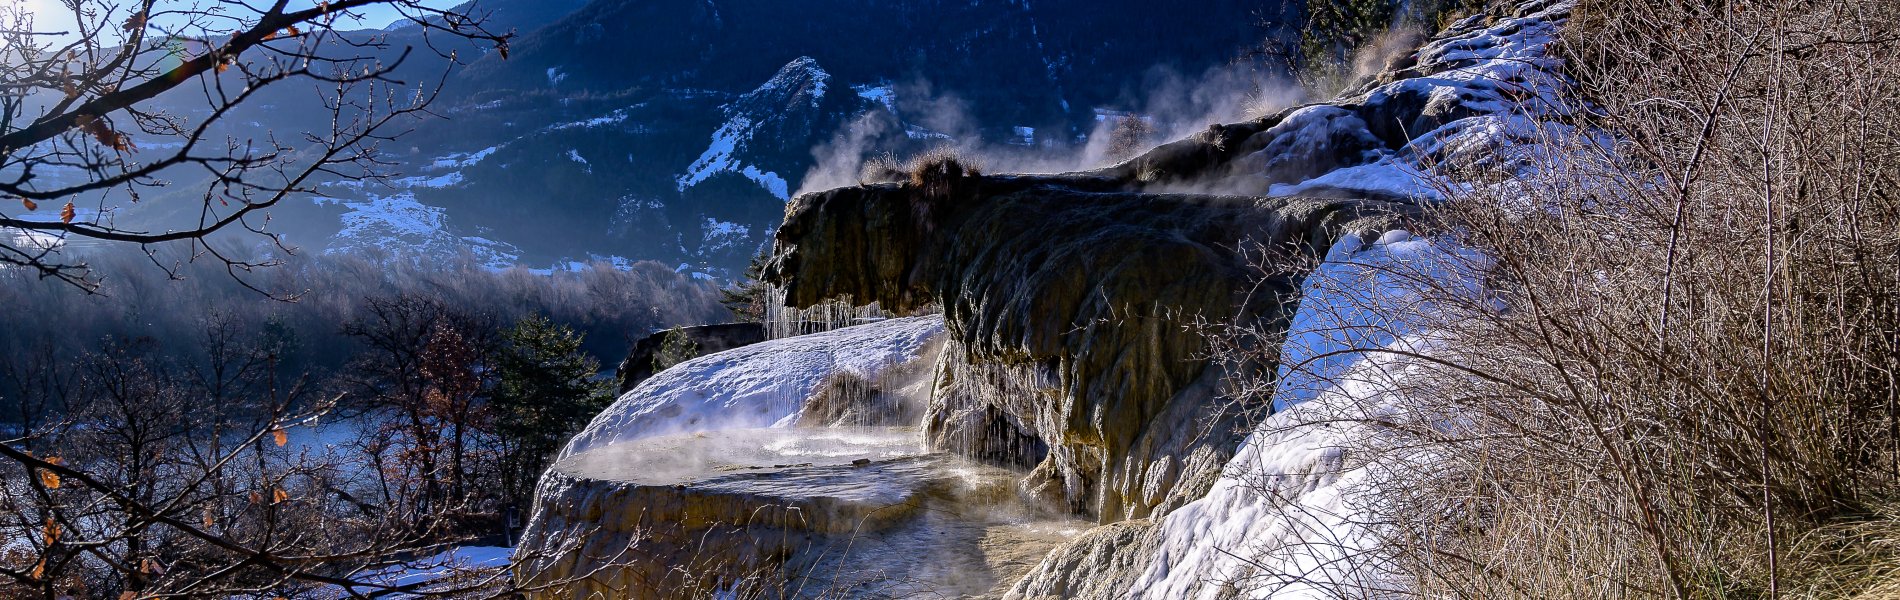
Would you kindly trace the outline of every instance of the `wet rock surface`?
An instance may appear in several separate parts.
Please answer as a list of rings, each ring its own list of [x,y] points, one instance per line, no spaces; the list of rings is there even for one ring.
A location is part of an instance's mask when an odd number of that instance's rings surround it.
[[[1012,489],[1014,474],[954,456],[925,452],[915,428],[779,428],[728,430],[648,438],[581,452],[559,461],[542,480],[537,514],[516,550],[517,574],[544,591],[539,597],[677,598],[746,589],[790,596],[881,597],[911,593],[998,594],[1083,524],[1050,516],[1021,505]]]

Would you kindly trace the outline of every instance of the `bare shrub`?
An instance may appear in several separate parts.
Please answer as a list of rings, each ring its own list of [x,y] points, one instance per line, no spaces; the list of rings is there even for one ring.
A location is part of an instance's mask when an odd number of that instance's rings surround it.
[[[1528,107],[1533,122],[1513,136],[1536,151],[1489,151],[1465,164],[1436,164],[1448,201],[1432,208],[1437,244],[1473,249],[1485,281],[1479,293],[1418,263],[1385,265],[1376,273],[1408,282],[1416,298],[1371,294],[1350,278],[1304,290],[1301,311],[1320,298],[1337,300],[1329,345],[1285,364],[1278,378],[1241,379],[1241,394],[1287,400],[1301,377],[1329,377],[1288,428],[1341,428],[1333,471],[1368,473],[1352,511],[1353,523],[1377,538],[1362,546],[1321,541],[1290,552],[1330,551],[1333,571],[1382,572],[1412,596],[1478,598],[1731,597],[1886,597],[1900,589],[1900,545],[1895,542],[1900,475],[1900,196],[1900,66],[1886,58],[1900,51],[1900,5],[1836,0],[1725,4],[1678,1],[1585,0],[1576,9],[1559,46],[1572,78],[1563,106]],[[1392,594],[1349,582],[1317,582],[1345,597]],[[1282,473],[1266,472],[1259,493],[1272,494]],[[1347,372],[1325,363],[1346,355],[1359,362]],[[1397,316],[1348,322],[1351,314]],[[1245,590],[1270,583],[1238,581]]]
[[[1841,1],[1782,1],[1733,6],[1684,1],[1582,1],[1562,46],[1579,85],[1568,91],[1579,119],[1542,128],[1548,152],[1524,171],[1454,174],[1483,185],[1455,189],[1439,212],[1452,237],[1494,259],[1490,295],[1433,324],[1451,341],[1434,350],[1428,375],[1406,378],[1399,430],[1437,458],[1382,480],[1379,492],[1386,547],[1423,595],[1490,597],[1840,597],[1891,584],[1900,553],[1888,539],[1900,471],[1895,376],[1900,350],[1900,203],[1892,193],[1900,172],[1900,68],[1887,58],[1900,50],[1900,5]],[[1608,144],[1576,135],[1573,126],[1609,135]]]
[[[1110,132],[1109,146],[1104,157],[1111,162],[1121,162],[1150,147],[1157,132],[1152,124],[1140,115],[1128,114],[1118,118]]]

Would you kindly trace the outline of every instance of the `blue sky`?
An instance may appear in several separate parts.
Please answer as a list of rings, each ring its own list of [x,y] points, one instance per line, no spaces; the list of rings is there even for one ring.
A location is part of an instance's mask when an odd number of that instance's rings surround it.
[[[64,0],[0,0],[0,6],[21,8],[35,15],[35,29],[41,31],[69,31],[73,29],[70,12],[64,5]],[[388,6],[379,5],[352,11],[360,15],[359,20],[339,19],[338,27],[344,29],[381,28],[401,17],[398,11]],[[231,0],[160,0],[159,6],[177,9],[215,6]],[[458,4],[464,0],[422,0],[422,4],[443,9]],[[307,8],[316,4],[316,0],[291,0],[292,8]],[[114,4],[128,5],[137,0],[107,0]],[[269,0],[251,0],[251,5],[265,5]],[[87,4],[104,4],[99,0],[80,0]]]

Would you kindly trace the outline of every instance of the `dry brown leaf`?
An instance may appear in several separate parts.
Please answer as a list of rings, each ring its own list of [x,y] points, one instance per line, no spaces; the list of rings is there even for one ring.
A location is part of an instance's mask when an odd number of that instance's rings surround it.
[[[271,431],[272,438],[276,446],[282,447],[287,444],[287,432],[282,428],[276,428]]]
[[[43,534],[45,542],[49,546],[57,542],[62,533],[62,527],[52,518],[47,517],[43,530]]]
[[[35,566],[30,575],[30,579],[39,580],[43,578],[45,566],[45,560],[42,558]]]
[[[273,492],[273,498],[275,503],[281,503],[286,501],[290,498],[288,492],[282,489],[275,489]]]
[[[94,137],[100,144],[108,146],[120,151],[130,150],[129,138],[113,129],[102,119],[90,114],[79,114],[74,117],[75,125],[82,131]]]
[[[73,221],[76,215],[75,206],[71,201],[65,204],[60,213],[61,222],[69,224]]]
[[[289,36],[301,36],[301,31],[296,25],[292,24],[292,25],[287,26],[286,30]]]
[[[135,600],[137,596],[135,592],[129,591],[124,591],[119,595],[119,600]]]
[[[42,469],[38,473],[40,482],[42,486],[48,489],[58,489],[61,485],[61,478],[57,473],[50,470]],[[59,465],[62,461],[57,457],[51,457],[44,459],[46,463],[53,465]]]
[[[20,198],[26,210],[31,211],[35,211],[38,207],[37,203],[30,199],[24,198]]]

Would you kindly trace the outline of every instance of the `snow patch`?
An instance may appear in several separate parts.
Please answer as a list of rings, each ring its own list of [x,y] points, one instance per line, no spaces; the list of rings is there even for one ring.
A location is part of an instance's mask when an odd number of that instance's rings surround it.
[[[1033,146],[1036,142],[1036,131],[1033,127],[1019,126],[1012,127],[1012,137],[1008,140],[1009,144],[1028,146]]]
[[[908,138],[921,140],[930,139],[940,139],[944,140],[951,139],[953,137],[945,133],[938,132],[914,125],[905,124],[905,133]]]
[[[742,156],[760,130],[777,131],[796,115],[786,115],[787,111],[796,113],[793,103],[806,103],[814,110],[819,109],[831,76],[810,57],[801,57],[787,64],[767,82],[740,97],[724,108],[727,119],[712,135],[707,149],[676,178],[677,189],[682,192],[721,172],[739,173],[782,200],[789,200],[790,186],[786,179],[776,173],[746,162]],[[874,88],[859,89],[859,94],[874,93],[865,91]]]
[[[326,254],[351,253],[374,249],[392,256],[423,256],[450,257],[469,254],[480,264],[493,268],[511,267],[519,256],[519,250],[510,244],[475,236],[457,236],[448,230],[446,210],[417,201],[413,193],[404,192],[389,196],[370,195],[363,202],[319,197],[312,200],[317,205],[340,205],[347,210],[340,217],[342,227],[325,250]]]
[[[889,84],[883,85],[861,85],[853,86],[853,90],[863,99],[875,102],[881,105],[893,115],[897,114],[895,91]]]
[[[592,128],[621,123],[627,119],[627,112],[629,108],[638,108],[644,104],[613,111],[605,115],[579,121],[559,123],[547,126],[544,131],[554,131],[579,128]]]
[[[751,121],[745,117],[735,115],[714,134],[711,144],[689,168],[686,173],[676,178],[677,188],[681,192],[702,182],[716,174],[724,172],[735,172],[756,183],[773,195],[783,200],[789,200],[789,184],[784,178],[773,172],[763,170],[755,166],[742,164],[736,159],[735,154],[742,145],[750,140],[753,130]]]
[[[431,170],[473,166],[497,151],[500,146],[492,146],[476,152],[467,154],[457,153],[435,158],[429,167]]]
[[[356,577],[357,581],[381,586],[398,587],[412,587],[418,591],[428,591],[433,587],[451,588],[468,585],[469,580],[495,576],[511,564],[514,548],[494,546],[455,546],[436,554],[383,568]],[[365,586],[352,590],[343,596],[377,594],[383,590]],[[399,598],[418,597],[406,594],[393,594],[388,597]],[[331,593],[342,592],[340,588],[332,587]]]
[[[703,225],[702,252],[716,251],[737,246],[744,243],[750,239],[750,229],[738,223],[721,221],[708,217]]]
[[[756,167],[748,165],[740,171],[742,175],[758,184],[767,191],[782,200],[789,200],[789,186],[787,181],[775,173],[761,170]]]

